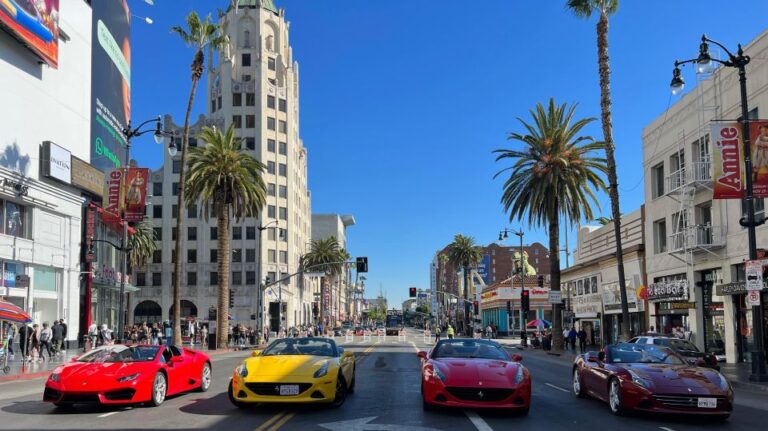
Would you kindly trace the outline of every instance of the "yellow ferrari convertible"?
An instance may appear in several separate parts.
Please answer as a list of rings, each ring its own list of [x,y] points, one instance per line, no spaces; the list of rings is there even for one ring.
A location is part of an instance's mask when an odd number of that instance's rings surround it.
[[[235,369],[228,388],[229,399],[234,405],[240,408],[259,403],[327,403],[335,407],[341,406],[349,393],[354,392],[355,382],[355,358],[351,352],[346,352],[331,339],[323,338],[282,338],[274,341],[262,351],[254,351],[251,357],[244,360],[242,364]]]

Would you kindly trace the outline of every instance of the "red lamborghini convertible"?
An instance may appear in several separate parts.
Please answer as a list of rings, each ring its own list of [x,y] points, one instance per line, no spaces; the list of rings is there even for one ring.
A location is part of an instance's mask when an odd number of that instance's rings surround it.
[[[681,356],[668,348],[656,345],[623,343],[609,346],[599,353],[591,352],[577,356],[572,371],[573,392],[578,397],[591,396],[607,402],[612,412],[618,414],[631,410],[662,413],[707,415],[726,420],[733,407],[733,391],[728,381],[716,370],[692,365]]]
[[[531,401],[531,378],[528,371],[520,362],[523,358],[518,355],[511,356],[497,343],[489,340],[473,339],[449,339],[440,341],[429,353],[420,351],[418,355],[422,360],[422,375],[421,390],[425,410],[435,406],[469,408],[506,409],[518,411],[524,414],[528,413]]]
[[[174,346],[144,345],[112,345],[95,349],[54,370],[46,382],[43,400],[58,406],[70,406],[74,404],[120,404],[147,403],[156,406],[161,405],[167,396],[195,389],[207,392],[211,383],[211,363],[208,356],[200,352]]]

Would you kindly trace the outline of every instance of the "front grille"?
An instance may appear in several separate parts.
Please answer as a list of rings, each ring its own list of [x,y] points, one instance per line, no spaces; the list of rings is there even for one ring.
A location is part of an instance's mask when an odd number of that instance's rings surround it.
[[[105,393],[104,397],[108,400],[116,401],[121,400],[131,400],[135,393],[135,389],[124,389]]]
[[[246,383],[245,385],[250,391],[259,395],[272,396],[280,396],[280,385],[299,385],[299,394],[303,393],[313,386],[311,383]]]
[[[68,394],[65,394],[61,401],[63,403],[78,403],[89,404],[100,403],[100,400],[97,394],[83,394],[72,393]]]
[[[687,409],[694,408],[698,408],[698,396],[661,395],[654,395],[653,397],[655,401],[669,407]],[[723,397],[704,397],[707,398],[717,398],[717,408],[723,408],[726,401]]]
[[[514,393],[514,389],[488,388],[478,388],[456,387],[448,387],[447,390],[452,396],[462,400],[484,402],[495,402],[503,400],[509,397]]]
[[[49,388],[45,388],[43,397],[44,401],[57,401],[61,394],[60,392],[54,389]]]

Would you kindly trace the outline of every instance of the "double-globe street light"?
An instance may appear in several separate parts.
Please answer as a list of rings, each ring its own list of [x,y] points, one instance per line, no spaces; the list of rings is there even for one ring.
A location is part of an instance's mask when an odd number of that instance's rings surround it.
[[[508,238],[508,234],[512,233],[516,235],[520,238],[520,247],[519,270],[521,285],[521,314],[523,319],[520,336],[521,336],[521,344],[526,347],[527,344],[527,328],[528,310],[523,305],[523,298],[526,294],[524,279],[525,275],[524,262],[523,258],[524,254],[524,247],[523,243],[524,233],[521,227],[520,231],[515,231],[504,228],[499,234],[499,241],[502,241]],[[509,318],[508,320],[508,327],[509,325]]]
[[[748,238],[749,260],[757,260],[756,234],[755,227],[764,223],[763,219],[756,221],[754,206],[752,170],[749,124],[749,114],[746,83],[746,66],[751,60],[749,56],[744,53],[740,43],[735,55],[720,43],[702,35],[698,58],[682,61],[676,61],[670,86],[674,95],[681,93],[684,87],[684,81],[681,75],[680,65],[695,63],[698,73],[705,73],[710,71],[715,63],[738,70],[740,89],[742,129],[746,192],[743,201],[746,207],[746,220],[743,216],[740,221],[741,225],[747,228]],[[758,295],[759,303],[753,306],[753,349],[751,353],[752,365],[752,372],[749,379],[753,381],[768,381],[764,352],[762,295]],[[728,56],[728,60],[722,60],[712,57],[709,52],[709,43],[713,43],[725,51]]]

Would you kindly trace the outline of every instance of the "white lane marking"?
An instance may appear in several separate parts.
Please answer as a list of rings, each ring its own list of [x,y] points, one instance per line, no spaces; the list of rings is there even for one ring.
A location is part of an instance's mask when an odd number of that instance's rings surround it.
[[[97,416],[99,418],[105,418],[116,414],[120,412],[118,411],[115,411],[107,413]]]
[[[660,426],[659,428],[662,430],[667,431],[676,431],[672,429],[670,429],[672,428]]]
[[[465,410],[464,412],[469,419],[478,431],[493,431],[493,429],[474,411]]]
[[[557,390],[567,393],[571,392],[570,391],[566,389],[560,387],[550,383],[545,383],[545,385]]]

